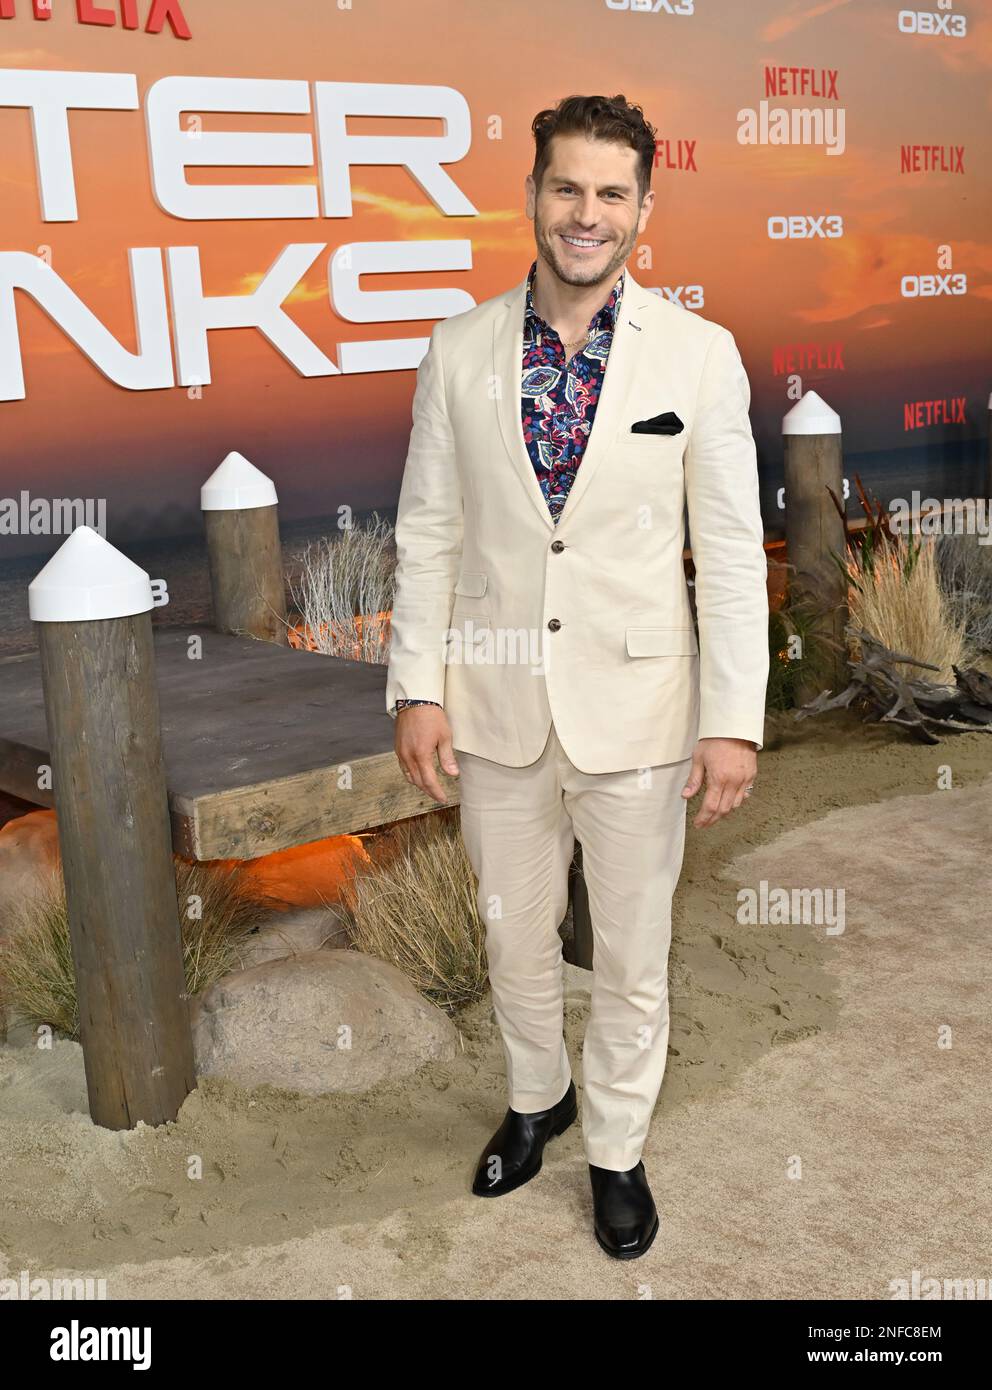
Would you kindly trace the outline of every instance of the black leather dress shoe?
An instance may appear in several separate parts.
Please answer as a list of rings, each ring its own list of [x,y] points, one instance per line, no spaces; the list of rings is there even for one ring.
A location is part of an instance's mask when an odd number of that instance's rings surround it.
[[[594,1230],[598,1243],[610,1255],[619,1259],[635,1259],[649,1249],[658,1231],[659,1221],[642,1161],[631,1169],[623,1172],[606,1169],[589,1164],[594,1210]]]
[[[504,1195],[523,1185],[538,1173],[542,1166],[543,1150],[548,1139],[564,1132],[577,1118],[577,1101],[574,1081],[571,1081],[565,1094],[555,1106],[539,1112],[524,1114],[508,1109],[501,1125],[489,1142],[479,1160],[472,1188],[474,1195],[489,1197]]]

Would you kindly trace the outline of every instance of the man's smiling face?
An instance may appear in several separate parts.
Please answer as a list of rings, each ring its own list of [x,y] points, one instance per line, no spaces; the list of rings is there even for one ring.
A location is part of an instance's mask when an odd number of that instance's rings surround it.
[[[534,222],[538,254],[562,282],[576,287],[589,286],[616,277],[645,227],[654,201],[654,192],[648,191],[641,205],[637,182],[637,152],[628,146],[586,138],[583,134],[555,135],[550,142],[550,158],[538,191],[530,174],[526,180],[526,213]]]

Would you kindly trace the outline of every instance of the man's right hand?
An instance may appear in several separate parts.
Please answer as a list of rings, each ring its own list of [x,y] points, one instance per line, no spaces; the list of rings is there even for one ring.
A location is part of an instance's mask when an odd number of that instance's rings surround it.
[[[442,770],[447,774],[457,776],[459,769],[453,751],[450,726],[443,710],[437,705],[425,704],[404,707],[396,715],[395,752],[404,775],[420,789],[438,801],[447,804],[434,765],[435,751]]]

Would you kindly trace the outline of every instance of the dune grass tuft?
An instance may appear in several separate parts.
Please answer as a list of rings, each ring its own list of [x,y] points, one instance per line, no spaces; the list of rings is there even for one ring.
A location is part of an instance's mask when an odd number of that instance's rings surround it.
[[[388,660],[390,631],[389,618],[393,605],[396,559],[393,527],[375,513],[369,525],[344,528],[332,538],[309,543],[301,558],[301,573],[288,581],[293,604],[301,617],[302,631],[290,639],[323,654],[381,664]]]
[[[440,1007],[455,1009],[481,997],[488,985],[483,926],[477,907],[477,884],[460,833],[458,812],[453,809],[444,809],[399,823],[382,838],[383,844],[374,850],[371,866],[360,870],[344,889],[341,897],[352,918],[350,933],[353,947],[396,965],[422,993]]]
[[[992,545],[982,543],[989,538],[973,533],[941,534],[935,542],[936,560],[940,580],[952,613],[964,626],[966,638],[983,658],[978,664],[988,671],[992,665]]]
[[[953,665],[967,664],[971,655],[963,621],[955,615],[941,585],[932,538],[900,535],[875,545],[870,564],[851,561],[847,567],[850,580],[849,604],[852,621],[864,628],[891,650],[936,665],[940,670],[925,675],[936,683],[954,685]]]
[[[24,904],[13,921],[6,922],[0,949],[0,997],[9,1017],[37,1026],[48,1025],[62,1035],[79,1040],[79,1019],[64,881],[59,873],[41,893]],[[187,993],[192,996],[203,991],[219,978],[239,968],[245,941],[269,912],[265,904],[241,891],[236,875],[215,866],[176,859],[174,865]]]

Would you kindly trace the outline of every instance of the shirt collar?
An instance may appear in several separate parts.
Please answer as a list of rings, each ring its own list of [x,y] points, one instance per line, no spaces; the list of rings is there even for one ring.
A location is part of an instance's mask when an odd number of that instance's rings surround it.
[[[589,327],[595,332],[610,331],[615,329],[627,273],[624,268],[607,301],[590,321]],[[538,261],[534,260],[528,272],[525,311],[525,330],[530,327],[532,331],[550,329],[534,308],[532,295]]]

